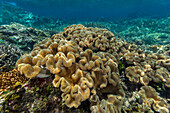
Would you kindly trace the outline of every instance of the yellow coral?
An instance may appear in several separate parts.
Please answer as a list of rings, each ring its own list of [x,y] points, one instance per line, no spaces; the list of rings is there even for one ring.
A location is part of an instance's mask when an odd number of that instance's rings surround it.
[[[25,76],[21,75],[19,71],[15,69],[12,70],[8,72],[2,72],[0,76],[0,94],[4,93],[3,92],[8,90],[9,89],[14,87],[17,82],[21,82],[19,83],[23,84],[28,80]]]

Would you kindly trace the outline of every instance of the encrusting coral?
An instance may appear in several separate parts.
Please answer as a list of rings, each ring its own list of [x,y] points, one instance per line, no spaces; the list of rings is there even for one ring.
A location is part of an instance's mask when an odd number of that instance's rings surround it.
[[[23,75],[21,75],[19,71],[15,69],[12,70],[8,72],[2,72],[0,75],[0,95],[5,91],[6,91],[11,88],[13,88],[13,86],[17,83],[15,82],[20,82],[22,84],[26,82],[27,80],[27,78]]]
[[[125,69],[125,75],[129,80],[131,82],[140,83],[144,85],[148,85],[150,81],[158,82],[159,81],[163,81],[168,88],[169,84],[169,74],[168,65],[169,65],[167,57],[154,55],[148,55],[143,52],[142,49],[133,44],[125,42],[124,40],[119,39],[115,39],[114,35],[109,31],[105,29],[93,28],[87,28],[82,25],[74,25],[65,28],[63,32],[58,33],[60,34],[53,35],[53,37],[45,40],[35,45],[32,52],[23,56],[18,60],[16,64],[20,72],[29,78],[38,77],[42,76],[44,72],[50,72],[50,74],[55,75],[53,82],[54,87],[59,87],[62,92],[62,99],[65,104],[70,108],[74,107],[76,108],[80,106],[81,102],[88,100],[92,103],[90,108],[93,113],[101,112],[102,113],[108,112],[115,113],[121,113],[122,108],[125,95],[124,88],[123,90],[122,85],[118,66],[122,55],[125,60],[126,64]],[[160,65],[155,67],[155,63]],[[149,60],[154,58],[153,62]]]

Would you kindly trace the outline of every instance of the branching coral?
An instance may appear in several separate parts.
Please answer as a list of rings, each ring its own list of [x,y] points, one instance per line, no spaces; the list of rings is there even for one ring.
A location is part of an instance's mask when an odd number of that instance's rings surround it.
[[[24,51],[31,51],[33,47],[33,45],[39,41],[44,39],[50,36],[49,34],[44,32],[44,31],[32,28],[32,27],[27,28],[26,26],[20,24],[14,23],[13,23],[9,25],[4,25],[0,26],[0,32],[1,36],[0,39],[2,39],[7,42],[8,45],[9,41],[11,43],[19,48]]]

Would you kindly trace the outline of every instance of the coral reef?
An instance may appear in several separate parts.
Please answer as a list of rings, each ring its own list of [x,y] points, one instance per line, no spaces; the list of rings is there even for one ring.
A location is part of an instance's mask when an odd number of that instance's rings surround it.
[[[168,94],[169,85],[170,81],[169,66],[169,56],[161,54],[149,54],[144,52],[143,48],[138,46],[133,43],[129,43],[124,40],[114,37],[113,33],[105,29],[86,27],[82,25],[74,25],[65,28],[64,31],[57,34],[48,39],[46,39],[35,45],[31,53],[23,55],[16,63],[17,69],[28,78],[34,79],[40,77],[40,78],[48,74],[54,77],[53,82],[54,87],[60,88],[63,105],[64,104],[70,108],[76,108],[80,107],[83,102],[90,101],[90,109],[92,113],[96,113],[99,112],[103,113],[107,112],[116,113],[131,111],[133,107],[137,111],[145,111],[143,107],[147,108],[146,111],[153,112],[169,112],[168,107],[169,104],[165,101],[163,102],[161,97],[158,96],[158,92],[154,89],[155,85],[159,85],[161,81],[161,86]],[[132,91],[137,91],[136,96],[130,95]],[[131,102],[126,101],[132,96],[134,97]],[[133,103],[136,102],[136,107],[130,103]],[[165,98],[170,98],[167,96],[161,95]],[[155,96],[156,97],[151,97],[150,94]],[[133,99],[137,97],[140,99]],[[148,99],[151,101],[144,101]],[[128,107],[132,107],[129,110]],[[152,91],[151,93],[148,91]],[[161,109],[157,109],[157,107]],[[150,87],[153,86],[154,88]]]
[[[29,28],[23,25],[16,23],[12,23],[9,25],[1,25],[0,28],[0,37],[1,35],[0,39],[4,41],[4,44],[9,44],[9,43],[14,45],[20,48],[21,50],[26,51],[31,51],[33,49],[33,45],[38,42],[46,38],[50,37],[50,35],[49,34],[44,32],[41,30],[36,29],[29,27]]]
[[[0,43],[0,73],[4,71],[8,71],[9,70],[14,66],[15,66],[16,61],[18,60],[21,55],[23,55],[23,52],[19,49],[16,47],[12,45],[1,45]]]
[[[94,27],[103,28],[107,29],[111,31],[115,34],[116,38],[121,38],[126,40],[127,41],[132,41],[136,43],[138,45],[152,45],[156,44],[161,45],[169,44],[169,31],[170,27],[169,22],[170,21],[169,16],[163,17],[146,17],[144,18],[140,17],[133,19],[135,18],[127,18],[115,20],[115,19],[102,18],[94,20],[78,21],[80,20],[69,20],[65,21],[58,18],[56,19],[52,18],[42,17],[34,15],[30,12],[25,11],[22,9],[18,7],[13,7],[7,4],[1,4],[2,6],[2,13],[0,16],[0,23],[3,24],[10,24],[10,22],[15,22],[23,24],[29,27],[31,27],[41,29],[45,29],[49,32],[56,33],[63,30],[63,28],[69,25],[74,24],[81,24],[87,27]]]
[[[71,109],[62,104],[62,98],[60,97],[61,93],[61,91],[57,88],[53,87],[52,81],[53,79],[53,77],[51,76],[47,78],[36,79],[32,79],[30,80],[25,84],[22,87],[16,88],[15,92],[14,92],[7,94],[6,94],[4,103],[2,103],[2,105],[0,101],[0,110],[2,112],[26,112],[24,111],[38,113],[38,112],[43,113],[47,112],[56,113],[54,112],[63,113],[73,113],[71,112],[78,113],[89,113],[90,111],[88,108],[88,104],[87,102],[83,103],[82,104],[78,109]]]
[[[5,4],[1,3],[1,7],[2,9],[0,17],[1,17],[1,24],[10,24],[10,22],[14,22],[22,24],[26,26],[35,28],[40,29],[46,29],[51,28],[49,29],[56,28],[56,26],[59,26],[63,24],[63,21],[60,19],[59,18],[55,19],[50,18],[46,17],[42,17],[35,15],[30,12],[26,11],[19,7],[14,7],[8,4]]]

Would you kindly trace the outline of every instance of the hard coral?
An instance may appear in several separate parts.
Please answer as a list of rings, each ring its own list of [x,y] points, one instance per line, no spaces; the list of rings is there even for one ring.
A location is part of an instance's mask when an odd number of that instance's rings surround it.
[[[27,78],[25,76],[21,75],[19,71],[15,69],[12,70],[8,72],[2,72],[2,74],[0,76],[0,94],[3,93],[3,92],[8,90],[9,89],[14,87],[12,86],[14,86],[16,82],[20,82],[22,84],[26,82],[27,80]]]
[[[50,36],[49,34],[44,32],[40,30],[29,27],[29,28],[23,25],[16,23],[12,23],[9,25],[1,25],[0,28],[0,37],[1,35],[0,39],[3,39],[5,42],[10,43],[11,43],[19,48],[24,51],[31,51],[33,47],[33,45],[39,41],[44,39]]]

